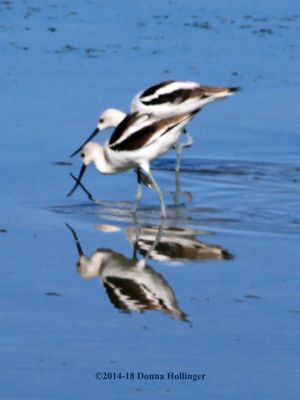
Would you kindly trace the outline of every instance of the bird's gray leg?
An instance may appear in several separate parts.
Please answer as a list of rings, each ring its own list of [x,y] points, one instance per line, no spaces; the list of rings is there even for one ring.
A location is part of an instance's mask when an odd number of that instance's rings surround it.
[[[185,135],[187,139],[185,143],[181,143],[177,142],[176,147],[176,152],[177,152],[176,156],[175,177],[175,196],[174,194],[175,203],[179,202],[178,201],[179,196],[180,192],[180,176],[181,158],[183,149],[186,148],[191,147],[193,143],[193,140],[191,136],[186,129],[183,129],[182,134],[184,134]]]
[[[137,187],[136,198],[134,203],[134,207],[133,211],[135,215],[137,212],[138,206],[140,201],[142,197],[142,185],[141,170],[139,166],[135,171],[137,176]]]
[[[177,175],[180,171],[181,160],[182,152],[182,148],[183,150],[182,144],[178,143],[176,145],[176,162],[175,171]]]
[[[178,203],[180,192],[181,187],[180,182],[180,171],[177,171],[176,169],[175,176],[175,190],[174,199],[175,203]]]
[[[143,168],[146,173],[151,181],[151,189],[153,189],[157,194],[160,202],[161,210],[161,215],[163,218],[167,218],[166,209],[164,201],[163,194],[157,183],[154,178],[152,174],[149,166],[148,165],[144,167]]]
[[[180,169],[181,160],[182,152],[183,148],[187,148],[192,146],[193,142],[193,140],[191,136],[187,131],[186,129],[183,129],[182,134],[185,134],[187,139],[188,140],[184,143],[177,143],[176,146],[176,150],[177,154],[176,159],[176,165],[175,169],[176,173],[179,173]]]

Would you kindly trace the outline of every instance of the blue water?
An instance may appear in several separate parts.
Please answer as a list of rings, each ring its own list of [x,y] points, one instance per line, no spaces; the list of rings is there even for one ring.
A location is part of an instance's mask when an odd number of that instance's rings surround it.
[[[297,1],[167,1],[102,1],[74,2],[32,1],[0,1],[1,147],[0,241],[2,274],[0,296],[1,350],[0,399],[119,399],[143,398],[198,399],[295,399],[299,398],[299,242],[300,227],[299,90],[299,55],[300,11]],[[94,128],[100,111],[111,106],[128,110],[132,96],[140,90],[165,79],[188,79],[212,85],[241,86],[242,90],[235,96],[207,107],[189,126],[195,145],[184,152],[179,195],[175,194],[174,152],[153,164],[153,172],[164,191],[169,217],[163,225],[161,240],[145,262],[144,269],[139,264],[160,228],[159,209],[155,195],[146,189],[137,222],[131,212],[136,185],[133,172],[109,177],[101,176],[91,167],[86,174],[84,183],[98,200],[94,205],[80,189],[70,198],[65,198],[73,183],[68,172],[79,173],[80,161],[68,157]],[[124,291],[133,281],[119,288],[121,277],[139,275],[139,266],[148,273],[147,278],[172,300],[173,310],[157,299],[147,306],[140,300],[133,300]],[[99,256],[105,257],[105,269],[84,275],[84,265]],[[167,379],[168,372],[206,375],[201,381]],[[95,379],[96,372],[121,374],[123,378]],[[73,234],[64,223],[73,227],[84,255],[80,259]],[[139,379],[139,373],[160,375],[166,379]],[[132,232],[140,230],[140,239],[134,252]],[[101,142],[107,139],[107,134],[97,139]]]

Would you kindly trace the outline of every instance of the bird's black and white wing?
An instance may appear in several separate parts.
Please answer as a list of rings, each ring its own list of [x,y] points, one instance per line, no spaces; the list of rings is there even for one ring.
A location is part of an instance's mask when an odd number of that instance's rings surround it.
[[[151,117],[147,114],[132,113],[128,115],[115,130],[109,142],[109,148],[114,151],[131,151],[143,148],[149,145],[171,130],[175,128],[181,129],[190,121],[194,114],[192,113],[165,118],[160,119]]]
[[[229,88],[205,86],[191,81],[166,81],[153,86],[137,94],[134,98],[131,105],[131,112],[147,113],[157,117],[162,116],[169,116],[188,113],[197,110],[199,110],[208,103],[229,96],[238,89],[236,88]]]

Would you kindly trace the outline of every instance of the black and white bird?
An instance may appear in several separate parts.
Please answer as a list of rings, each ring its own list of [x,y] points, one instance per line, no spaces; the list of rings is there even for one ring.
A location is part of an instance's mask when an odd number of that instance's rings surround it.
[[[67,225],[73,235],[79,256],[77,263],[77,269],[83,279],[100,278],[106,290],[107,295],[114,306],[124,312],[137,312],[142,313],[145,311],[156,310],[170,315],[175,319],[188,322],[186,314],[180,309],[174,292],[162,275],[146,264],[145,259],[138,260],[129,258],[110,249],[98,249],[89,257],[84,254],[77,235],[75,231],[71,226]]]
[[[125,119],[119,124],[113,133],[109,141],[103,146],[93,142],[88,142],[81,150],[81,156],[83,164],[81,170],[74,186],[67,196],[71,196],[80,184],[83,175],[88,165],[94,163],[97,170],[103,174],[116,174],[131,169],[136,171],[138,183],[138,188],[136,196],[135,211],[142,194],[143,175],[147,175],[149,186],[157,193],[160,203],[161,215],[164,219],[167,216],[164,202],[163,195],[150,170],[150,162],[168,151],[178,140],[183,128],[191,119],[195,112],[189,112],[185,114],[176,115],[165,118],[157,119],[148,114],[141,114],[137,112],[127,115]]]
[[[131,104],[130,113],[147,114],[152,118],[163,119],[180,115],[192,114],[193,116],[201,110],[206,105],[217,100],[225,98],[234,94],[240,88],[234,87],[217,87],[201,85],[195,82],[189,81],[180,81],[172,80],[160,83],[138,93],[133,99]],[[126,117],[126,113],[114,108],[109,108],[100,115],[96,129],[92,133],[88,138],[72,155],[73,156],[79,152],[87,142],[91,140],[100,132],[108,128],[116,128]],[[180,143],[174,144],[177,150],[176,171],[180,171],[180,160],[182,151],[184,147],[189,147],[193,144],[193,140],[184,127],[191,121],[189,120],[181,127],[181,132],[186,134],[187,139],[185,143]]]

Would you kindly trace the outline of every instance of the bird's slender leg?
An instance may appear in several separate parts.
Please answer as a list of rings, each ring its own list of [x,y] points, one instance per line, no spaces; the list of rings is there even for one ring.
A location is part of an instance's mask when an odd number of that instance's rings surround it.
[[[154,178],[151,172],[149,165],[147,165],[142,167],[145,172],[146,172],[148,176],[151,181],[151,187],[157,194],[160,202],[161,210],[161,215],[163,218],[167,218],[166,209],[164,201],[163,194],[157,183]]]
[[[186,148],[191,147],[193,143],[193,140],[191,136],[187,131],[186,129],[183,129],[182,134],[185,134],[187,141],[184,143],[177,143],[176,146],[176,150],[177,154],[176,156],[175,177],[175,197],[174,195],[175,202],[178,202],[178,198],[180,193],[180,176],[181,158],[183,149]]]
[[[142,183],[141,170],[139,166],[135,171],[137,176],[137,190],[136,197],[134,205],[134,209],[133,210],[134,214],[136,214],[138,207],[140,201],[142,197]]]
[[[191,136],[186,129],[183,129],[182,134],[185,134],[187,139],[188,140],[184,143],[177,143],[176,148],[177,155],[176,158],[176,165],[175,169],[176,173],[179,173],[180,171],[181,159],[182,154],[182,150],[185,148],[191,147],[193,143],[193,140]]]
[[[182,152],[182,148],[183,150],[182,144],[178,143],[176,145],[176,163],[175,168],[176,176],[180,171],[181,160]]]
[[[176,169],[175,174],[175,190],[174,199],[175,203],[178,203],[179,199],[180,191],[181,191],[180,178],[180,171],[177,171]]]

